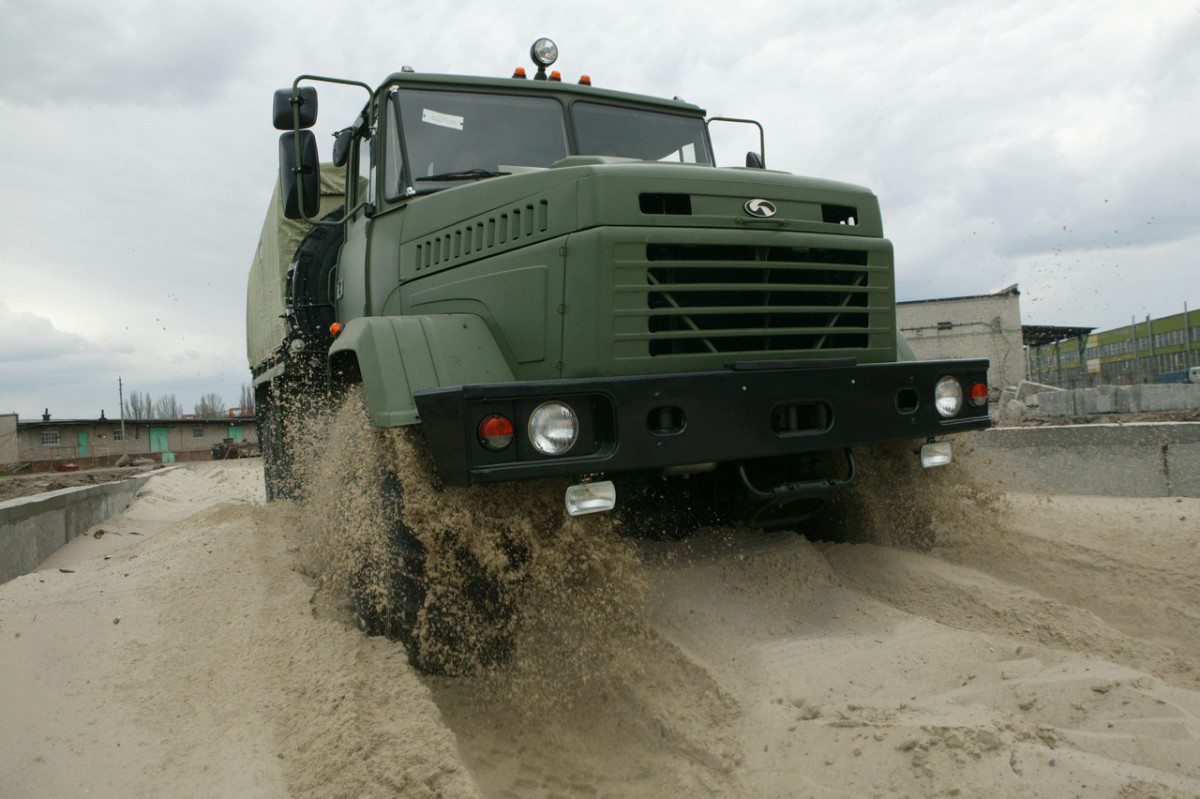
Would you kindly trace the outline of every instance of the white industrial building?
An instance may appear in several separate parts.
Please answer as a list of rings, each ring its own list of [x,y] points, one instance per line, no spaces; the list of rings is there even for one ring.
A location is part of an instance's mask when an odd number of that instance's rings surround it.
[[[897,322],[900,330],[920,360],[987,357],[990,361],[989,376],[989,390],[992,396],[998,398],[1003,387],[1018,385],[1025,377],[1025,363],[1018,288],[1015,284],[994,294],[897,303]]]

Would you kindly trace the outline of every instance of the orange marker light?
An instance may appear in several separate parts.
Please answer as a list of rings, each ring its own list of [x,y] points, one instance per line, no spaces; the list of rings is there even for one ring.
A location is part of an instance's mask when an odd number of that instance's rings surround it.
[[[561,82],[561,73],[556,70],[550,73],[549,80],[553,81],[557,81]]]
[[[585,74],[581,76],[578,82],[580,85],[584,85],[591,86],[592,84],[590,76]]]
[[[517,79],[526,79],[526,74],[524,67],[516,67],[512,76],[512,78]]]
[[[334,337],[337,337],[343,328],[344,327],[343,323],[335,322],[330,325],[329,330],[330,334]]]

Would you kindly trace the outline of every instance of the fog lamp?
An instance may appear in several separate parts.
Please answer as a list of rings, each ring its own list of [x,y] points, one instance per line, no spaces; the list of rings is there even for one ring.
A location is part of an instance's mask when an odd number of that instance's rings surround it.
[[[963,395],[962,387],[957,378],[948,375],[940,378],[935,385],[935,406],[938,412],[942,417],[949,418],[958,414],[962,407]]]
[[[921,465],[925,468],[948,465],[951,461],[952,457],[952,448],[950,442],[936,442],[924,444],[921,448],[920,453]]]
[[[595,482],[573,485],[568,488],[565,495],[566,510],[570,516],[575,516],[612,510],[615,506],[616,492],[614,484],[610,481]]]
[[[570,450],[576,442],[579,431],[579,423],[577,415],[569,405],[559,401],[548,401],[538,406],[531,414],[528,421],[527,430],[530,441],[536,450],[545,455],[555,456],[564,454]]]

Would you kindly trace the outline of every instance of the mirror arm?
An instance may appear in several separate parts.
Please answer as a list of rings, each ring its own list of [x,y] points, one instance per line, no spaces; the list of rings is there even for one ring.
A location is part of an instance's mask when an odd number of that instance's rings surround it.
[[[711,125],[712,122],[716,121],[736,123],[753,125],[758,128],[760,142],[759,157],[763,168],[765,168],[765,133],[762,124],[753,119],[715,116],[706,120],[706,126]]]

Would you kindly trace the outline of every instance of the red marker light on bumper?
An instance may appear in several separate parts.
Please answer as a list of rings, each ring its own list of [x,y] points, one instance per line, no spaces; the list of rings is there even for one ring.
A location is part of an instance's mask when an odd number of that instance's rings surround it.
[[[976,382],[969,385],[967,392],[967,399],[969,404],[974,407],[981,407],[987,403],[989,394],[988,387],[983,383]]]
[[[511,420],[499,414],[495,414],[484,419],[480,424],[478,430],[478,437],[482,446],[492,451],[501,451],[511,444],[514,434],[514,427]]]

